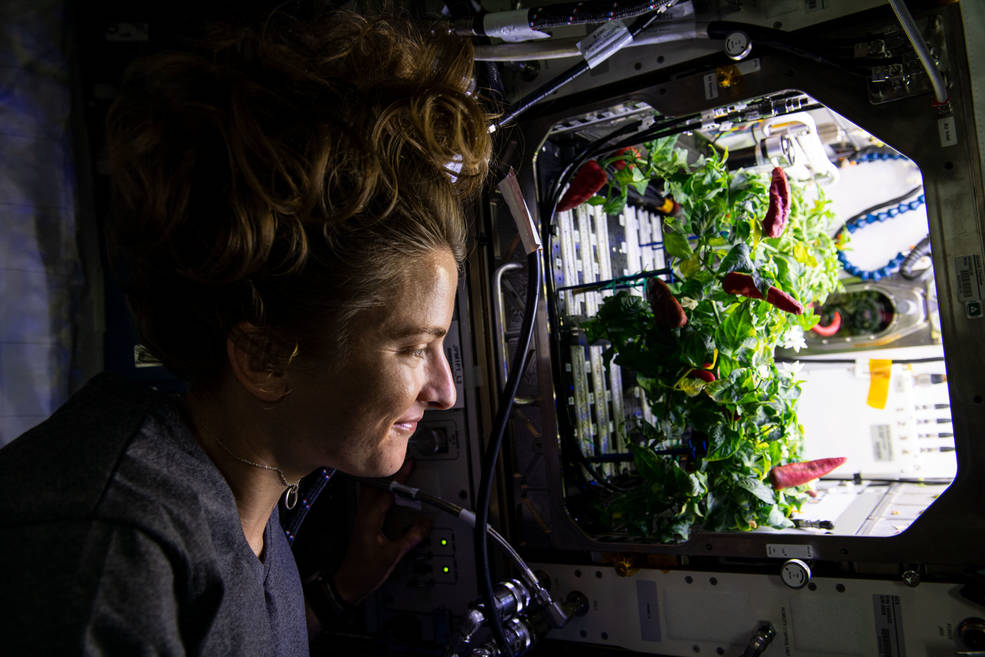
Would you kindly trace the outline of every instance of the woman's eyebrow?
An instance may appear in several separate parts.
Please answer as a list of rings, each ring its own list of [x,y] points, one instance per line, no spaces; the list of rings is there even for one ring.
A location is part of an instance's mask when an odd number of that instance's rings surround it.
[[[429,326],[407,326],[395,328],[392,332],[389,332],[389,336],[393,339],[402,339],[422,335],[432,336],[436,338],[444,337],[447,333],[447,329],[441,327]]]

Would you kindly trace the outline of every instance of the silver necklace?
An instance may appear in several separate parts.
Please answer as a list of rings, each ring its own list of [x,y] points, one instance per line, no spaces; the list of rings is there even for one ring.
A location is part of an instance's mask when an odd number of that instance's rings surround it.
[[[253,467],[276,472],[279,476],[283,484],[287,488],[284,501],[285,507],[289,510],[293,509],[297,503],[298,497],[299,481],[294,483],[290,483],[285,476],[282,470],[276,467],[261,463],[254,462],[244,458],[234,453],[220,440],[216,437],[213,437],[217,444],[230,456],[236,460]]]

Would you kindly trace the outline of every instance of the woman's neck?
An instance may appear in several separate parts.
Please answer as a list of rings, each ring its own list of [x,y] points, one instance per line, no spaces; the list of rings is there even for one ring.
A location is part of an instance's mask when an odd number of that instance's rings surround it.
[[[252,421],[249,410],[240,407],[236,400],[220,392],[211,394],[189,393],[186,399],[186,405],[197,441],[222,474],[233,492],[245,538],[253,552],[262,560],[263,556],[265,528],[275,507],[285,490],[285,485],[275,466],[263,425]]]

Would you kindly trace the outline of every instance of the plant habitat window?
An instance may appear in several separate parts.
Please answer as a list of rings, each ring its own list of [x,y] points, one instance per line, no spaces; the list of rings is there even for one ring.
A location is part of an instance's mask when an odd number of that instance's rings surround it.
[[[552,316],[559,336],[561,431],[569,490],[566,504],[579,525],[591,535],[616,541],[681,542],[694,531],[810,532],[887,537],[903,531],[954,480],[956,464],[921,175],[915,163],[833,111],[805,97],[802,111],[657,137],[599,154],[580,166],[561,199],[551,242]],[[582,152],[602,131],[596,125],[592,132],[554,134],[553,141]]]

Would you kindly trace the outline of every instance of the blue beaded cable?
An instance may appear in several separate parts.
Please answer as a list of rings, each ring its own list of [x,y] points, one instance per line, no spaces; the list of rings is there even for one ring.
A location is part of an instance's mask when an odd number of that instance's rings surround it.
[[[920,194],[916,199],[899,203],[895,206],[866,214],[846,223],[839,232],[846,230],[851,234],[866,226],[878,222],[882,222],[908,212],[913,211],[925,204],[925,194]],[[843,250],[839,250],[837,256],[844,270],[851,275],[855,276],[864,281],[877,281],[895,272],[906,257],[904,253],[900,252],[892,258],[882,267],[872,270],[863,270],[851,263]],[[871,155],[892,155],[886,153],[868,154]],[[886,157],[877,159],[890,159]]]
[[[850,162],[863,163],[876,161],[895,160],[909,159],[907,157],[898,153],[884,152],[871,152],[861,154],[856,157],[849,160]]]

